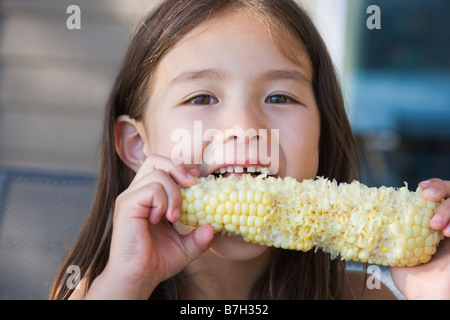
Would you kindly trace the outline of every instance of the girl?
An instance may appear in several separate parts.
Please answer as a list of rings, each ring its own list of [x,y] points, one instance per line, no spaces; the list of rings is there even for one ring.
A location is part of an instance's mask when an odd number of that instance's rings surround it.
[[[181,198],[179,186],[188,187],[196,183],[195,178],[229,170],[238,175],[266,169],[281,177],[290,176],[300,180],[321,176],[347,183],[358,176],[357,150],[346,115],[339,85],[325,45],[306,13],[291,0],[169,0],[163,2],[141,23],[134,36],[112,91],[106,116],[98,189],[91,213],[56,277],[51,295],[51,299],[179,299],[317,299],[360,298],[364,284],[358,276],[345,273],[345,264],[321,252],[299,252],[266,247],[244,242],[241,238],[213,233],[210,225],[193,229],[178,223]],[[407,298],[450,298],[450,266],[449,239],[444,239],[431,263],[415,268],[391,268],[394,281]],[[174,139],[172,134],[180,128],[194,138],[198,121],[204,131],[216,129],[222,138],[193,141],[183,156],[184,162],[180,164],[173,160]],[[422,183],[425,198],[438,200],[450,197],[450,183],[434,179]],[[439,207],[431,223],[433,228],[442,230],[450,237],[450,199]],[[274,132],[278,132],[276,159],[264,164],[254,150],[258,146],[273,146]],[[66,269],[70,265],[80,266],[82,274],[81,290],[68,290]],[[367,297],[388,297],[386,290],[365,290]],[[224,151],[244,146],[246,153],[230,156]],[[214,150],[212,163],[203,161],[207,149]],[[243,137],[236,132],[251,129],[253,134]],[[263,128],[269,134],[259,134]]]

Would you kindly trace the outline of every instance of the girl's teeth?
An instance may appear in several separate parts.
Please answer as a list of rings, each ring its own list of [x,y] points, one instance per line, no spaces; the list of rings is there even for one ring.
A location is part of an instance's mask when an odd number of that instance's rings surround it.
[[[231,173],[245,173],[243,172],[252,173],[259,173],[263,174],[272,175],[272,173],[269,169],[269,168],[264,167],[260,167],[250,166],[246,168],[245,168],[241,166],[228,166],[227,168],[223,167],[219,169],[214,172],[216,174],[224,174],[228,172]]]
[[[234,172],[237,173],[242,173],[244,172],[244,168],[240,166],[236,166],[234,169]]]

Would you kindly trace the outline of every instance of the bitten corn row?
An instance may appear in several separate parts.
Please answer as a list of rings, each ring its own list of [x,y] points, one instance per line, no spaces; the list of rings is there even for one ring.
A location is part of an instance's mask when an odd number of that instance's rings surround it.
[[[320,248],[335,258],[340,255],[342,259],[392,266],[413,266],[428,262],[436,250],[438,243],[443,237],[442,232],[431,229],[429,223],[439,203],[425,200],[420,195],[420,188],[415,192],[408,191],[407,187],[397,189],[384,187],[378,188],[370,188],[356,181],[350,184],[341,184],[321,178],[299,182],[292,178],[256,177],[245,175],[239,179],[235,178],[201,178],[196,185],[188,189],[182,189],[183,198],[180,219],[182,223],[194,226],[209,224],[217,231],[223,230],[240,235],[247,241],[264,245],[303,251]]]

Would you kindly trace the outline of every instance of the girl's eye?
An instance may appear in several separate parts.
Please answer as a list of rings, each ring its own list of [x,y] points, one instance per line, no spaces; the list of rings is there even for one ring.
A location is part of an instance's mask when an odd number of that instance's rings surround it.
[[[299,103],[295,100],[285,95],[281,94],[276,94],[269,96],[265,101],[265,103],[274,104],[295,104]]]
[[[188,103],[198,105],[203,105],[216,104],[219,102],[218,99],[212,96],[208,95],[200,95],[187,100],[186,103]]]

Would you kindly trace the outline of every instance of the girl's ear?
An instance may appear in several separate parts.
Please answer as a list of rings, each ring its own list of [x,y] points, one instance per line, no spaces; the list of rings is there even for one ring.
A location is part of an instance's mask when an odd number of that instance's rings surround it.
[[[147,156],[144,152],[145,142],[138,129],[136,121],[127,115],[121,115],[115,120],[114,127],[114,131],[115,149],[122,161],[131,169],[135,172],[137,172]]]

